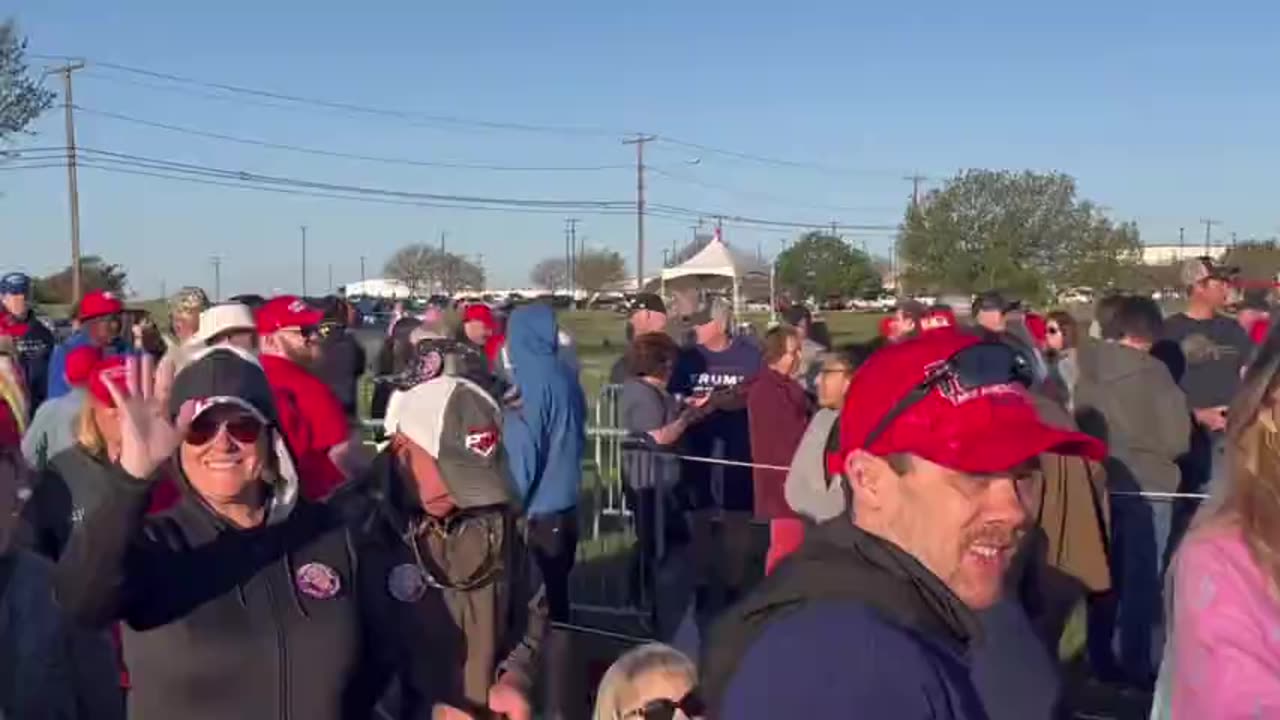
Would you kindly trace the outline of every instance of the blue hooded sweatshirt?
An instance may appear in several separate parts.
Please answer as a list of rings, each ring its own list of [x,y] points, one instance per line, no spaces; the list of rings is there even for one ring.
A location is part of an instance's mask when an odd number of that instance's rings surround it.
[[[93,344],[86,331],[82,329],[74,333],[61,344],[54,349],[49,364],[47,380],[47,392],[46,399],[51,400],[67,394],[71,389],[65,374],[65,367],[66,359],[72,350]],[[104,350],[104,355],[109,356],[126,352],[127,348],[122,340],[117,339]]]
[[[536,303],[515,309],[508,322],[507,344],[512,374],[522,402],[520,407],[508,410],[504,416],[503,438],[514,483],[522,496],[526,514],[533,516],[552,514],[577,506],[582,476],[581,466],[585,444],[586,401],[576,374],[558,355],[558,329],[553,310],[547,305]]]

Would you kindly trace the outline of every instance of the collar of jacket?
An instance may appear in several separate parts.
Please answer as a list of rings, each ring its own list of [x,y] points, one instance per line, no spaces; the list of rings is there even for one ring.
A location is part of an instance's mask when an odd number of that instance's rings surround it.
[[[820,525],[811,532],[793,558],[779,566],[754,597],[747,600],[736,615],[748,622],[757,622],[780,610],[815,600],[854,601],[864,603],[896,624],[917,631],[963,654],[981,636],[978,617],[958,599],[945,584],[912,556],[894,544],[857,528],[843,515]]]

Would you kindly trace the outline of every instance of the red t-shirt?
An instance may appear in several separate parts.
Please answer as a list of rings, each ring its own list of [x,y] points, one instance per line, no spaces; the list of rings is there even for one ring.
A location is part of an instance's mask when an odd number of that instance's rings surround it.
[[[322,500],[345,481],[345,477],[327,454],[334,447],[347,441],[350,434],[346,416],[341,403],[329,387],[301,366],[285,358],[263,355],[260,359],[272,390],[281,429],[296,462],[303,496],[310,500]]]

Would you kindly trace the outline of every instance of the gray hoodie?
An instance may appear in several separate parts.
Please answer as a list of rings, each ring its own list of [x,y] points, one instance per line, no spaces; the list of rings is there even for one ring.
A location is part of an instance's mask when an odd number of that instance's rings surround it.
[[[839,410],[822,408],[813,416],[796,450],[784,484],[785,500],[795,512],[818,523],[831,519],[845,512],[848,505],[843,478],[839,476],[830,476],[826,469],[826,450],[828,435],[839,419]]]
[[[1181,476],[1175,460],[1188,450],[1191,426],[1186,396],[1170,375],[1166,366],[1148,353],[1112,342],[1086,341],[1076,350],[1079,373],[1074,395],[1075,415],[1081,430],[1107,442],[1110,456],[1105,464],[1110,490],[1176,492]]]

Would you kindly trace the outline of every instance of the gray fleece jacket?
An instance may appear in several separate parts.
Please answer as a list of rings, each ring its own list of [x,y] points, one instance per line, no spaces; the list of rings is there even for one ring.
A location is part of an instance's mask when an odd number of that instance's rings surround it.
[[[796,450],[784,484],[785,499],[795,512],[818,523],[823,522],[847,511],[847,499],[843,477],[831,476],[827,473],[825,456],[828,436],[839,419],[839,411],[823,408],[813,416]]]
[[[1191,422],[1185,395],[1170,375],[1166,366],[1148,353],[1112,342],[1092,341],[1081,344],[1077,351],[1079,374],[1074,395],[1074,408],[1079,429],[1106,442],[1110,451],[1105,464],[1110,490],[1174,492],[1179,485],[1180,475],[1176,459],[1187,451],[1191,432]]]

